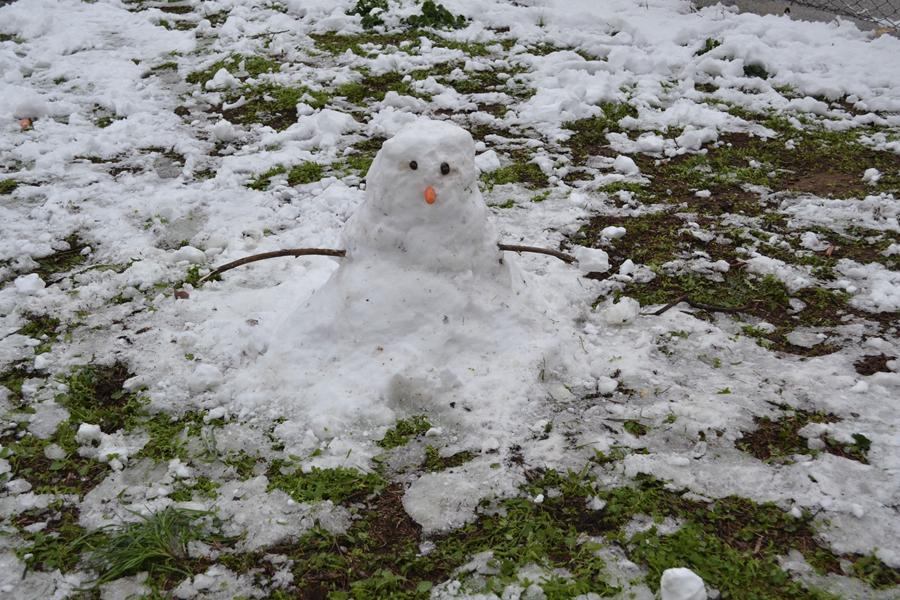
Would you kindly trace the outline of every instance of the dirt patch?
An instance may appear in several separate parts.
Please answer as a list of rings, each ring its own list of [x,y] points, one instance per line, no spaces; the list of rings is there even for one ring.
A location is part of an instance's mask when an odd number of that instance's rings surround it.
[[[887,365],[890,360],[896,360],[896,357],[890,357],[884,354],[878,355],[866,355],[857,360],[854,364],[856,372],[861,375],[869,376],[879,372],[891,372]]]

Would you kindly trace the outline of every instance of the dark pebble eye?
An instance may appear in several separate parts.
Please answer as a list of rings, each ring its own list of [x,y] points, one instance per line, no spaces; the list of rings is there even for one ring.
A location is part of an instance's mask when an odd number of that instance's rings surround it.
[[[409,167],[413,170],[415,170],[419,167],[418,166],[416,161],[412,161],[409,163]]]
[[[450,166],[445,162],[441,164],[440,168],[442,175],[447,175],[450,171]]]

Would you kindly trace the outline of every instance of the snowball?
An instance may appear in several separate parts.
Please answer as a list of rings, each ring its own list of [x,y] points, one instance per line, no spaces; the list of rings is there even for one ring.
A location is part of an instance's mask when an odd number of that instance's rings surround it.
[[[691,570],[686,568],[672,568],[664,571],[661,578],[660,588],[661,600],[706,600],[707,596],[703,580]]]
[[[224,68],[220,68],[215,74],[212,79],[206,82],[205,89],[210,90],[232,89],[239,86],[239,81]]]
[[[230,142],[234,140],[238,137],[238,132],[231,123],[226,120],[221,120],[214,125],[212,129],[213,136],[218,140],[224,142]]]
[[[34,361],[34,369],[40,371],[45,370],[51,365],[51,361],[48,354],[44,353],[35,356]]]
[[[32,92],[28,91],[23,96],[19,98],[13,109],[13,117],[18,119],[27,118],[33,119],[42,117],[48,114],[48,105],[41,97]]]
[[[573,254],[578,261],[578,265],[582,272],[598,272],[603,273],[610,269],[608,254],[602,250],[580,246],[576,246],[573,250]]]
[[[589,510],[599,511],[604,509],[607,503],[603,500],[595,496],[589,498],[586,505]]]
[[[637,267],[631,259],[627,259],[619,266],[619,274],[624,276],[628,276],[634,273]]]
[[[206,254],[201,250],[191,246],[185,246],[174,252],[173,259],[175,262],[186,261],[195,264],[202,264],[206,262]]]
[[[619,155],[614,162],[613,167],[616,172],[626,175],[637,175],[640,171],[634,160],[627,156]]]
[[[802,247],[815,251],[821,251],[828,248],[829,244],[819,239],[818,235],[812,231],[807,231],[801,234],[800,242]]]
[[[32,272],[32,274],[21,276],[15,279],[14,286],[17,292],[24,295],[34,296],[39,294],[47,286],[38,274]]]
[[[640,305],[637,300],[627,297],[621,297],[618,303],[610,304],[603,309],[601,313],[607,324],[614,325],[618,325],[630,323],[638,316],[640,309]]]
[[[601,237],[611,240],[617,239],[624,236],[627,232],[626,228],[617,226],[606,226],[601,232]]]
[[[57,460],[65,458],[66,454],[65,450],[55,443],[51,443],[44,448],[43,452],[46,458],[53,460]]]
[[[879,181],[882,176],[882,174],[878,169],[874,168],[867,168],[862,177],[862,182],[874,185]]]
[[[193,393],[198,393],[212,389],[220,384],[223,378],[221,371],[216,366],[207,364],[199,364],[194,370],[192,375],[188,383],[189,390]]]
[[[101,439],[102,433],[100,427],[93,424],[81,423],[76,433],[76,440],[80,443],[85,443]]]
[[[481,154],[480,154],[475,157],[475,166],[483,173],[489,173],[499,169],[501,165],[498,156],[494,150],[490,150]]]
[[[699,198],[708,198],[711,196],[711,192],[709,190],[703,189],[705,190],[700,190],[696,191],[694,195]]]
[[[617,389],[618,385],[618,381],[612,378],[603,376],[597,378],[596,385],[596,391],[601,394],[607,394],[611,393]]]

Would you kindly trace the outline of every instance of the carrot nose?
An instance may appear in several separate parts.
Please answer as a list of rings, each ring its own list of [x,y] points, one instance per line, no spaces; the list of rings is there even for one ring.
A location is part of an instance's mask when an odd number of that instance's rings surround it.
[[[431,186],[427,186],[424,192],[424,199],[429,205],[435,203],[437,196],[435,189]]]

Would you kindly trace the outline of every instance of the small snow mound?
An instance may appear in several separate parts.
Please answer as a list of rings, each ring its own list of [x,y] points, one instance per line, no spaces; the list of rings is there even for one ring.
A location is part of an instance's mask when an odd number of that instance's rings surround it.
[[[661,578],[660,591],[662,600],[706,600],[707,596],[703,580],[691,570],[686,568],[672,568],[664,571]]]
[[[882,173],[878,169],[874,168],[867,168],[862,177],[862,181],[869,184],[873,185],[877,183],[882,177]]]
[[[210,390],[219,385],[223,378],[221,371],[216,366],[207,364],[200,364],[195,368],[188,384],[189,390],[193,393],[197,393]]]
[[[499,169],[501,165],[498,156],[494,150],[490,150],[481,154],[480,154],[475,157],[475,164],[481,173],[489,173]]]
[[[224,142],[229,142],[233,141],[238,137],[238,133],[234,126],[228,120],[221,120],[214,125],[212,129],[212,133],[217,140]]]
[[[627,232],[626,228],[618,226],[606,226],[601,232],[601,237],[606,239],[611,240],[617,239],[623,237]]]
[[[636,175],[640,173],[640,171],[634,160],[627,156],[619,155],[615,160],[613,166],[615,171],[624,175]]]
[[[14,286],[17,292],[23,295],[33,296],[38,295],[45,289],[46,285],[37,273],[32,273],[27,275],[16,278],[14,282]]]
[[[201,250],[191,246],[184,246],[173,253],[173,260],[176,262],[186,261],[195,264],[202,264],[206,262],[206,254]]]
[[[233,89],[239,86],[239,81],[224,68],[220,68],[210,80],[206,82],[205,89],[210,90],[216,90]]]
[[[614,325],[623,325],[632,322],[638,315],[640,311],[640,303],[635,299],[628,297],[623,297],[616,303],[608,305],[600,312],[607,324]]]

